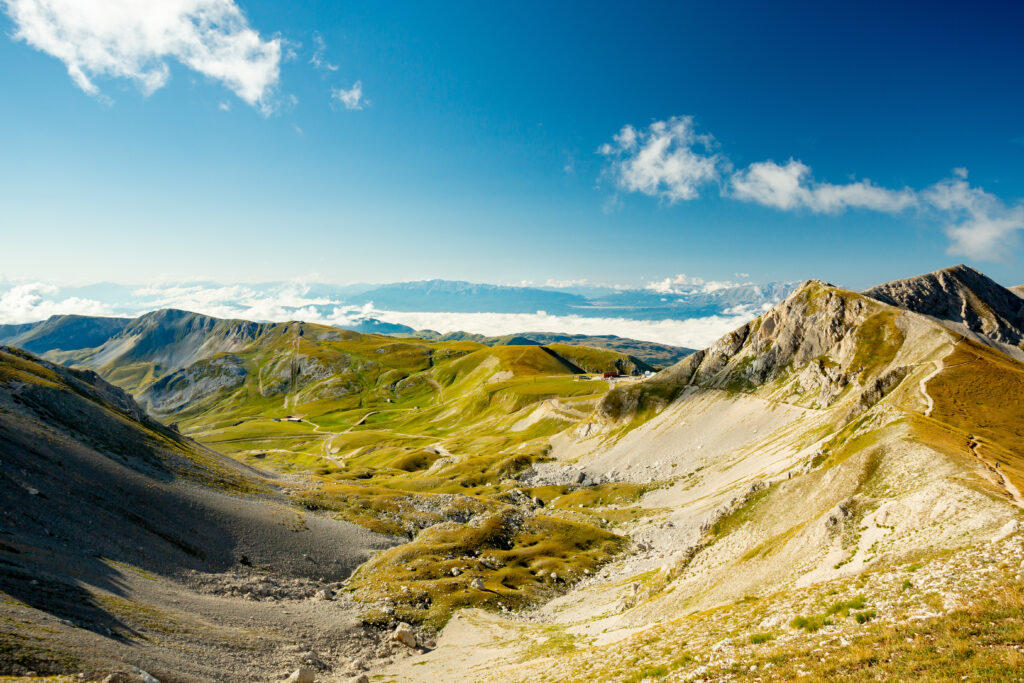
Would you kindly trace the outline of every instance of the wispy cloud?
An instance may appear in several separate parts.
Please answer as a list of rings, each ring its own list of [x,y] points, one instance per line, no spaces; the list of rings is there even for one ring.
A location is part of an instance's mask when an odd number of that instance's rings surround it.
[[[361,81],[356,81],[352,87],[347,90],[339,88],[332,89],[332,97],[339,101],[349,110],[362,110],[369,101],[364,99]]]
[[[142,92],[148,95],[164,86],[170,78],[169,59],[173,59],[193,70],[220,82],[247,103],[268,112],[272,108],[269,96],[278,83],[281,57],[281,39],[263,40],[233,0],[177,0],[172,3],[129,0],[3,0],[16,28],[14,37],[62,61],[75,84],[90,95],[101,96],[96,77],[126,78],[135,82]]]
[[[1008,206],[997,197],[979,188],[970,186],[966,179],[966,171],[958,168],[955,177],[938,183],[921,194],[930,205],[943,213],[947,219],[946,232],[950,239],[949,253],[961,255],[980,260],[1006,261],[1010,249],[1017,244],[1019,231],[1024,230],[1024,205]]]
[[[602,145],[597,151],[610,159],[609,171],[617,187],[627,192],[636,192],[664,199],[670,203],[697,198],[702,186],[717,180],[727,164],[725,158],[713,151],[714,141],[713,136],[696,133],[693,117],[681,116],[653,123],[645,129],[638,129],[626,124],[614,137],[612,142]]]
[[[695,132],[692,116],[682,116],[655,122],[643,130],[627,125],[597,151],[609,159],[606,172],[613,177],[618,189],[660,198],[671,203],[698,198],[702,186],[719,183],[723,197],[759,204],[782,211],[805,210],[816,213],[835,214],[848,210],[863,210],[894,214],[914,209],[918,216],[937,218],[943,224],[950,243],[947,252],[979,260],[1006,260],[1009,247],[1017,244],[1019,231],[1024,230],[1024,207],[1019,202],[1009,206],[998,197],[968,183],[966,168],[954,168],[952,177],[921,190],[882,187],[866,178],[837,184],[815,180],[811,168],[799,160],[790,159],[783,165],[770,160],[752,163],[734,171],[727,157],[716,149],[712,136]],[[653,284],[671,289],[673,282]],[[607,201],[619,203],[618,195],[612,195]]]
[[[332,72],[337,71],[340,66],[328,62],[326,58],[326,44],[320,33],[314,33],[313,37],[314,45],[314,51],[310,59],[310,63],[317,69]]]

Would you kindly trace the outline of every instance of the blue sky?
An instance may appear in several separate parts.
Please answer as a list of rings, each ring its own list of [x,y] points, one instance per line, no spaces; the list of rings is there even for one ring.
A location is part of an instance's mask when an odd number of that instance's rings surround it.
[[[1024,226],[1024,91],[1020,87],[1024,7],[1009,3],[931,4],[860,3],[843,8],[814,3],[553,3],[389,2],[299,3],[185,0],[183,17],[149,16],[144,3],[103,2],[103,22],[68,11],[85,0],[0,0],[0,145],[0,274],[8,278],[72,282],[178,280],[264,281],[298,278],[343,283],[443,278],[493,282],[572,280],[636,284],[681,273],[708,279],[793,280],[817,277],[855,288],[967,261],[1007,285],[1024,282],[1018,234]],[[193,44],[191,7],[225,19]],[[244,54],[206,54],[222,34],[256,49]],[[130,38],[141,25],[167,42]]]

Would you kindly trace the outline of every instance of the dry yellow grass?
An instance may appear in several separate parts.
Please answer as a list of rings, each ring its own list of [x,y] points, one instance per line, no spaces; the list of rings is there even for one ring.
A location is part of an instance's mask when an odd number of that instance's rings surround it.
[[[989,465],[994,466],[997,461],[1001,470],[1018,489],[1024,487],[1024,366],[999,352],[968,340],[962,340],[945,360],[945,368],[929,382],[927,388],[935,403],[931,418],[956,430],[956,437],[945,430],[944,440],[960,441],[961,451],[968,453],[972,438],[977,442],[977,454]]]

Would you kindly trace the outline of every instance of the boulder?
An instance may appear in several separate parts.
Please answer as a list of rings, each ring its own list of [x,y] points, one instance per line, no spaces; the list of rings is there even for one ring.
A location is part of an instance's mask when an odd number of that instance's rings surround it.
[[[415,648],[417,644],[417,639],[415,633],[412,628],[408,623],[400,622],[391,636],[391,640],[395,642],[401,643],[411,648]]]
[[[311,668],[305,667],[300,667],[292,672],[285,681],[285,683],[315,683],[315,673]]]

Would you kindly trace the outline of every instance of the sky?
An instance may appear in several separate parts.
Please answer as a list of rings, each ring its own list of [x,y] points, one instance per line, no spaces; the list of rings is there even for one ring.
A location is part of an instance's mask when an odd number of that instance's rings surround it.
[[[312,280],[337,283],[445,279],[505,283],[585,280],[635,286],[683,274],[708,280],[786,281],[819,278],[855,289],[964,262],[1008,285],[1024,283],[1020,234],[1024,226],[1024,88],[1020,87],[1024,6],[1019,3],[640,3],[318,2],[288,3],[241,0],[0,0],[0,278],[64,283]]]

